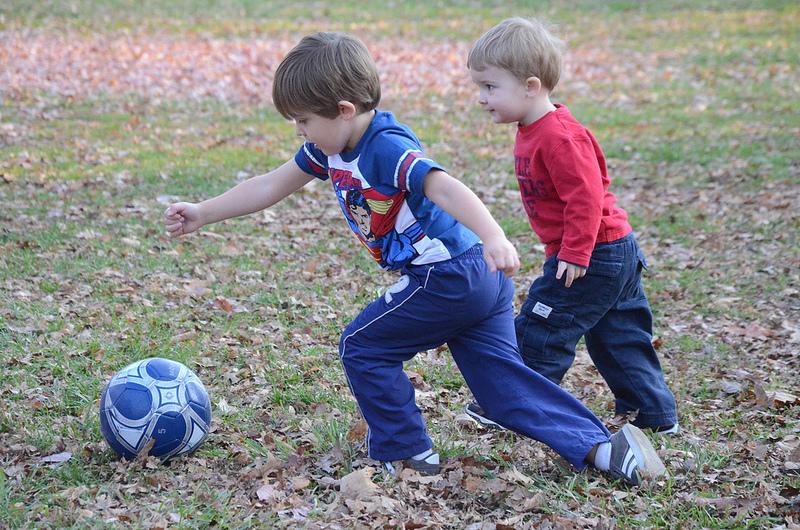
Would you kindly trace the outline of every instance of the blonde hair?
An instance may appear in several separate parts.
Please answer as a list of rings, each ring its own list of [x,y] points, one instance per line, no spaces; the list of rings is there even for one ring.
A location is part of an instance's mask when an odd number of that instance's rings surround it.
[[[339,114],[338,101],[348,101],[354,104],[360,113],[372,110],[378,105],[381,95],[378,72],[373,59],[366,47],[359,39],[342,33],[320,32],[305,37],[288,53],[276,70],[272,91],[273,102],[280,113],[288,119],[307,112],[334,119]]]
[[[469,53],[467,64],[468,68],[479,71],[491,66],[507,70],[523,83],[531,76],[539,78],[546,89],[553,90],[558,82],[562,71],[564,43],[552,34],[540,20],[515,17],[504,20],[489,30],[476,41]]]

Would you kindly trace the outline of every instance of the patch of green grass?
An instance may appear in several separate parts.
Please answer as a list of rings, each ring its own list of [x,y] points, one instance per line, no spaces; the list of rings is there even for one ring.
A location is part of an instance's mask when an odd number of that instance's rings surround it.
[[[180,0],[167,3],[151,0],[140,2],[129,0],[82,0],[66,3],[55,0],[36,2],[29,0],[9,0],[0,9],[0,28],[33,27],[68,27],[87,32],[98,29],[191,32],[221,35],[245,35],[257,32],[279,32],[332,30],[405,36],[420,35],[475,38],[490,25],[514,13],[524,16],[538,15],[562,23],[582,23],[591,28],[590,21],[601,18],[621,26],[620,36],[631,39],[647,37],[648,31],[657,36],[664,35],[663,28],[636,30],[643,23],[638,19],[658,19],[671,16],[686,19],[704,14],[702,21],[686,32],[693,37],[724,16],[734,21],[753,13],[792,12],[795,8],[792,3],[784,0],[769,0],[724,2],[720,0],[704,3],[701,9],[690,1],[659,2],[654,0],[598,2],[583,0],[576,2],[536,0],[531,1],[467,3],[461,1],[439,0],[422,4],[408,0],[393,1],[391,5],[392,21],[386,20],[386,6],[379,4],[358,4],[346,2],[313,7],[305,3],[290,4],[273,1],[243,0]],[[623,24],[630,19],[638,20],[639,24]]]
[[[23,511],[12,504],[12,496],[8,482],[8,478],[4,470],[0,468],[0,521],[4,524],[17,526],[22,522],[24,515]]]
[[[338,419],[333,421],[328,420],[320,422],[315,422],[312,428],[312,435],[316,442],[314,449],[318,452],[323,453],[328,451],[335,447],[339,447],[345,449],[349,448],[349,443],[347,440],[347,435],[351,426],[350,420],[342,419]]]
[[[498,222],[505,232],[507,237],[512,238],[527,235],[532,231],[530,224],[527,218],[520,216],[516,216],[512,217],[503,217],[498,219]]]

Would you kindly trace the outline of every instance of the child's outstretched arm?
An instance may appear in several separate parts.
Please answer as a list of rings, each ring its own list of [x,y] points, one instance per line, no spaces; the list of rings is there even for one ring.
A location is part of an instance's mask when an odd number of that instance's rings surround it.
[[[500,270],[511,277],[519,268],[520,264],[516,250],[506,237],[503,230],[497,223],[481,200],[465,185],[448,174],[439,170],[432,170],[426,175],[424,183],[424,194],[432,201],[481,238],[484,245],[484,256],[492,272]]]
[[[267,173],[250,178],[218,196],[199,203],[178,202],[170,205],[165,212],[165,227],[171,237],[178,237],[192,232],[206,225],[226,219],[252,213],[270,207],[307,184],[315,178],[301,170],[292,158],[279,167]]]

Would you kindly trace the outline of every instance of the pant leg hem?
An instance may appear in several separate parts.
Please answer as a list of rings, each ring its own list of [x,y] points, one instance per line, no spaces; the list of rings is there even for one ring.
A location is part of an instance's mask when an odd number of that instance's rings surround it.
[[[379,449],[375,450],[371,449],[369,454],[370,458],[379,461],[390,461],[388,462],[403,460],[433,448],[433,443],[429,440],[412,446],[406,449],[399,449],[395,451],[388,451],[384,452]]]
[[[594,447],[600,444],[610,442],[610,437],[605,435],[604,436],[589,442],[589,445],[584,447],[583,450],[576,450],[576,454],[583,454],[579,462],[565,457],[566,460],[578,471],[584,471],[588,466],[594,467],[592,463],[586,461],[586,458]]]
[[[677,414],[674,412],[663,413],[645,414],[640,413],[632,423],[634,425],[640,428],[649,428],[660,427],[668,425],[673,425],[677,423]]]

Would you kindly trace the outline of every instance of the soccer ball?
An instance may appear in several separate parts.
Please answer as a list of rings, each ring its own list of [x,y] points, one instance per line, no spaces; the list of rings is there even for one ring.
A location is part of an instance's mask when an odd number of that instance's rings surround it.
[[[150,439],[155,440],[148,454],[166,461],[172,457],[193,452],[206,437],[209,431],[211,419],[211,407],[208,393],[199,379],[191,370],[181,363],[162,358],[149,358],[129,365],[114,375],[103,391],[100,402],[100,419],[101,431],[109,446],[119,455],[129,460],[133,459],[148,446]]]

